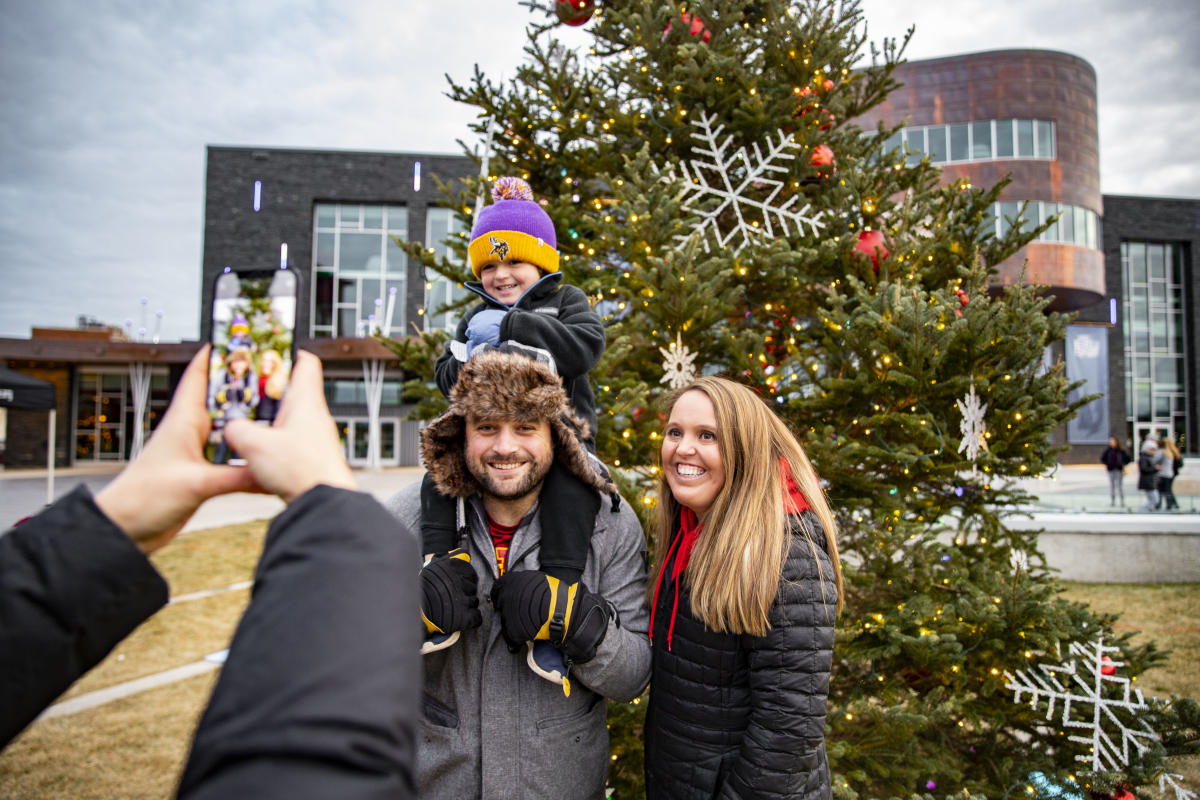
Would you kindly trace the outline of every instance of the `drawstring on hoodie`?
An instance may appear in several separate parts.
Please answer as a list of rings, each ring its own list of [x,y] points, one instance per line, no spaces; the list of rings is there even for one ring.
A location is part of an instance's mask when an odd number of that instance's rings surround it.
[[[659,595],[666,572],[666,565],[671,562],[672,553],[678,551],[671,570],[671,577],[674,584],[674,596],[667,638],[667,650],[671,652],[673,635],[678,608],[681,577],[689,562],[691,553],[703,527],[692,510],[685,506],[681,508],[679,529],[668,550],[658,576],[651,610],[649,638],[653,642],[655,629],[654,624]],[[809,508],[806,498],[794,479],[787,460],[781,457],[779,463],[784,492],[782,502],[784,512],[789,515],[796,515]]]

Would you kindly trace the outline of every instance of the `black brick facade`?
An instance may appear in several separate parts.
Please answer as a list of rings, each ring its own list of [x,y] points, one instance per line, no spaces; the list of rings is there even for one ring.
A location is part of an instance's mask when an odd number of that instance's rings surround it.
[[[201,310],[201,341],[210,337],[208,308],[211,304],[214,279],[226,265],[238,269],[269,269],[279,267],[281,242],[288,245],[288,264],[301,275],[302,284],[297,323],[299,340],[310,336],[313,247],[313,215],[318,202],[405,205],[408,212],[408,241],[424,241],[427,207],[443,200],[434,177],[448,183],[474,173],[476,166],[465,156],[211,146],[207,150]],[[423,301],[424,277],[410,262],[404,318],[414,320]],[[260,211],[253,210],[254,181],[261,181]],[[420,190],[414,190],[414,164],[420,161],[422,178]]]

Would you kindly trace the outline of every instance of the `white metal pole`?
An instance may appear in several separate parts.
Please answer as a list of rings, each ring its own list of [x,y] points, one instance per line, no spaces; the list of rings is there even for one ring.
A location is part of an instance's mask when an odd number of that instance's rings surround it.
[[[47,481],[47,496],[46,505],[52,504],[54,497],[55,464],[56,408],[51,408],[49,413],[48,432]]]
[[[130,457],[131,461],[137,458],[143,449],[145,440],[144,430],[146,418],[151,369],[150,365],[142,362],[135,362],[130,364],[129,368],[134,406],[134,416],[133,439],[131,446]]]

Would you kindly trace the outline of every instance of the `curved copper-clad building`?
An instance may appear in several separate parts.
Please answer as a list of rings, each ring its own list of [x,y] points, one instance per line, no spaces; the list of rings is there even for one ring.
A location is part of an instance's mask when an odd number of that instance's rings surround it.
[[[1062,219],[1047,233],[999,266],[1000,285],[1015,283],[1026,260],[1026,282],[1049,285],[1055,311],[1079,309],[1100,302],[1106,294],[1104,257],[1100,245],[1099,218],[1103,211],[1099,175],[1096,74],[1089,63],[1073,55],[1047,50],[1004,50],[909,62],[897,68],[894,76],[903,83],[885,102],[857,120],[864,129],[873,129],[880,120],[889,126],[904,123],[905,129],[893,144],[904,144],[916,160],[925,155],[943,167],[945,184],[963,178],[978,186],[992,186],[1010,172],[1014,180],[1004,189],[996,213],[997,233],[1002,231],[1024,200],[1031,203],[1026,215],[1037,223],[1059,213]]]

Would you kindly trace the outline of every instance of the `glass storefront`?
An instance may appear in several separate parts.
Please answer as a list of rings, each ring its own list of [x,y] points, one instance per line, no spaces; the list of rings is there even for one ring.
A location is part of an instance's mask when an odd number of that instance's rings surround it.
[[[120,462],[128,459],[133,441],[134,409],[128,370],[120,367],[81,368],[78,373],[74,405],[72,462],[78,464],[93,462]],[[171,390],[167,368],[161,367],[152,370],[146,416],[143,422],[146,435],[156,427],[170,400]]]
[[[352,466],[366,466],[369,446],[369,423],[367,418],[337,418],[336,422],[340,440],[347,456],[348,463]],[[400,466],[398,437],[401,426],[398,418],[380,418],[381,466]]]

